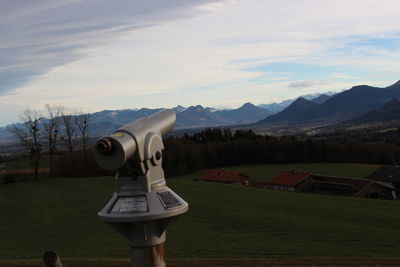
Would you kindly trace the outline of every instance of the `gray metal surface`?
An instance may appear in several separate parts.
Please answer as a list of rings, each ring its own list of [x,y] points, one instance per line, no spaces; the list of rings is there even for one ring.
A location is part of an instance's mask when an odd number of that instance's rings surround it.
[[[149,159],[150,155],[144,151],[150,147],[145,143],[149,141],[145,139],[150,137],[149,133],[161,137],[169,133],[172,129],[175,123],[176,117],[174,111],[167,109],[156,113],[148,117],[139,119],[116,130],[112,135],[104,137],[97,141],[94,152],[94,156],[97,163],[103,168],[109,170],[116,170],[125,164],[127,160],[133,157],[137,160],[142,161]],[[111,142],[113,149],[107,153],[103,153],[104,151],[98,147],[99,144],[104,145],[102,142],[107,142]]]
[[[175,113],[171,110],[163,110],[149,117],[141,119],[126,125],[119,129],[112,135],[101,138],[96,143],[94,151],[95,158],[99,165],[106,169],[119,169],[115,178],[115,192],[102,210],[98,212],[99,218],[109,224],[127,239],[131,248],[132,266],[143,267],[165,267],[163,244],[165,242],[166,230],[178,216],[188,211],[189,205],[166,185],[162,163],[162,153],[164,148],[162,137],[171,131],[175,122]]]

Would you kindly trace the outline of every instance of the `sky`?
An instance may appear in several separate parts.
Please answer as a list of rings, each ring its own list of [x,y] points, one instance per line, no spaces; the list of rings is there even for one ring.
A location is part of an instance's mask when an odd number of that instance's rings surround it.
[[[236,108],[247,102],[262,104],[277,102],[302,95],[332,91],[338,92],[362,84],[381,87],[386,87],[400,80],[400,20],[398,16],[400,1],[396,0],[229,0],[225,1],[203,0],[114,0],[0,0],[0,127],[18,121],[22,111],[28,108],[42,110],[46,104],[63,106],[71,110],[82,110],[93,112],[108,109],[148,108],[199,105],[221,108]]]

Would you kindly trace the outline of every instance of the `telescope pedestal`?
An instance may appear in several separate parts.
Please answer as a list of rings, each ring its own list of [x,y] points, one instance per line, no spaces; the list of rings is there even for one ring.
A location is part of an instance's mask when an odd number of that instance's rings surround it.
[[[132,267],[166,267],[164,251],[164,244],[160,244],[153,247],[143,248],[135,248],[131,247],[131,253]]]
[[[162,160],[164,147],[162,137],[171,131],[174,125],[176,118],[174,111],[170,110],[164,110],[145,118],[139,119],[115,131],[112,135],[101,138],[96,143],[94,153],[97,163],[104,168],[110,170],[117,170],[115,191],[112,197],[98,214],[99,218],[108,223],[128,240],[131,251],[132,267],[165,267],[164,246],[166,230],[178,216],[188,211],[188,204],[174,192],[166,186],[165,176],[162,166]]]

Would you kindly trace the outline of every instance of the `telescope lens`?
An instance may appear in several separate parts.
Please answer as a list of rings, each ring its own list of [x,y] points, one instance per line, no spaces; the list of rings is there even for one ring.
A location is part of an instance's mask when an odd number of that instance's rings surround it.
[[[106,155],[110,155],[112,151],[112,144],[110,140],[106,138],[103,138],[98,141],[97,140],[96,146],[96,150],[101,154]]]
[[[161,159],[162,155],[160,151],[157,151],[155,155],[155,157],[157,161]]]

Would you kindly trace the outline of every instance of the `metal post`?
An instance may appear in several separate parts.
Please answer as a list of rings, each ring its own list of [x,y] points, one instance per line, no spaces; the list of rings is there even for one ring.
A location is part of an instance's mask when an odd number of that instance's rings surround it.
[[[166,267],[164,251],[164,244],[160,244],[153,247],[147,248],[135,248],[131,247],[131,249],[132,267]]]

